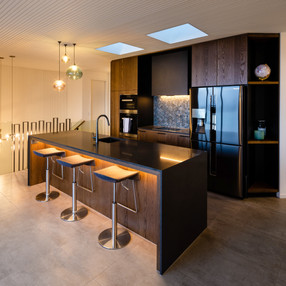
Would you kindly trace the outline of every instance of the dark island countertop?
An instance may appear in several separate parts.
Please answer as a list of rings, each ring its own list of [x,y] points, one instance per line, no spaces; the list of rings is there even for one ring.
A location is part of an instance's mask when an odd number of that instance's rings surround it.
[[[118,141],[110,143],[100,142],[96,145],[93,137],[93,133],[74,130],[76,131],[69,131],[57,133],[51,133],[31,135],[31,139],[38,140],[45,143],[79,152],[91,156],[106,160],[120,161],[120,163],[125,162],[134,165],[140,166],[158,171],[164,170],[189,160],[201,154],[202,151],[186,148],[162,144],[157,144],[118,138]],[[108,136],[100,136],[101,139]]]

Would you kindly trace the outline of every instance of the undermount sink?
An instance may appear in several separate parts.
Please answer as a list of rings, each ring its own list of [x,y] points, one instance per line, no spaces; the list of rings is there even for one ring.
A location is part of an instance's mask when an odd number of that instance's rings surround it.
[[[111,143],[120,141],[120,139],[112,137],[107,137],[99,139],[98,140],[98,141],[107,143]]]

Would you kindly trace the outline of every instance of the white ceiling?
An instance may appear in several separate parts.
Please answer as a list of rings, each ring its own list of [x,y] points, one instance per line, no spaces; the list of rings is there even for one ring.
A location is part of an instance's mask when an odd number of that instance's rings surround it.
[[[195,43],[250,32],[286,32],[286,0],[136,0],[0,0],[0,57],[4,57],[3,64],[10,64],[9,55],[15,55],[15,65],[40,69],[57,70],[58,66],[58,50],[57,41],[77,43],[76,54],[76,63],[84,70],[96,70],[97,66],[102,67],[106,62],[120,57],[95,50],[96,48],[111,44],[119,41],[143,48],[143,51],[126,55],[122,57],[137,55],[170,49]],[[189,23],[207,33],[208,37],[170,45],[146,36],[146,34],[185,23]],[[72,48],[68,47],[68,53],[72,55]]]

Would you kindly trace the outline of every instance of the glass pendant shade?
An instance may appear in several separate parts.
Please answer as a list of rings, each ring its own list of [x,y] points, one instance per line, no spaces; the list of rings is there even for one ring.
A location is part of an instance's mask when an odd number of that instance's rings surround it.
[[[56,90],[61,91],[65,88],[66,85],[64,81],[62,80],[56,80],[53,84],[53,86]]]
[[[80,68],[76,65],[73,65],[71,66],[67,69],[66,74],[68,77],[69,78],[73,80],[76,80],[81,78],[83,74]]]
[[[62,56],[61,60],[63,60],[61,61],[65,63],[69,62],[70,58],[70,57],[65,54],[66,55]]]
[[[76,80],[81,78],[83,74],[80,68],[76,65],[75,60],[75,46],[76,44],[75,43],[73,44],[74,48],[74,64],[69,67],[66,71],[66,73],[67,77],[73,80]]]
[[[62,56],[61,61],[66,64],[66,63],[70,61],[70,57],[66,54],[66,50],[67,44],[64,44],[65,48],[65,54]]]
[[[60,92],[61,91],[65,88],[66,85],[64,81],[60,79],[60,58],[61,60],[60,53],[60,47],[61,41],[58,41],[59,47],[59,59],[58,57],[59,65],[59,73],[58,80],[56,80],[53,84],[53,88]]]

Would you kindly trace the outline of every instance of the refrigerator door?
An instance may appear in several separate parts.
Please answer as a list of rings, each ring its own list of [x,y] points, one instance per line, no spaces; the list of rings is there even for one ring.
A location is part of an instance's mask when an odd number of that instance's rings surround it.
[[[191,125],[192,139],[195,140],[207,141],[211,139],[209,134],[210,130],[210,96],[212,92],[212,88],[191,88],[191,109],[190,107],[191,114]]]
[[[239,146],[231,145],[220,144],[207,142],[197,141],[192,141],[192,148],[196,149],[205,150],[208,152],[208,190],[222,194],[235,197],[242,198],[244,197],[243,184],[243,147]]]
[[[212,122],[211,139],[210,141],[218,143],[237,145],[242,145],[242,128],[243,124],[242,107],[242,86],[225,86],[221,87],[214,87],[214,92],[213,99],[211,103],[211,116]]]

